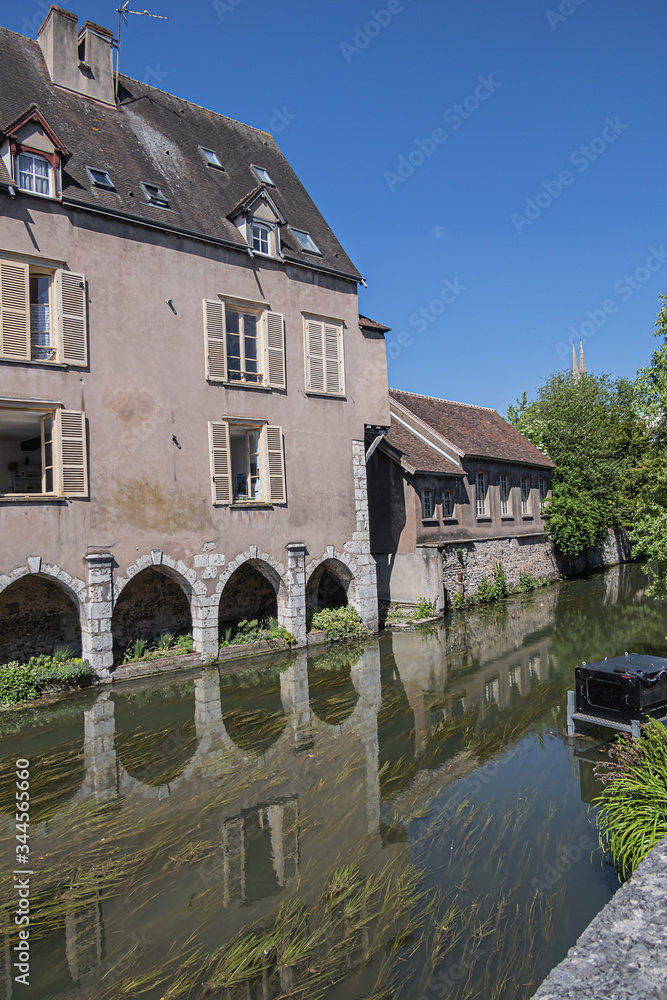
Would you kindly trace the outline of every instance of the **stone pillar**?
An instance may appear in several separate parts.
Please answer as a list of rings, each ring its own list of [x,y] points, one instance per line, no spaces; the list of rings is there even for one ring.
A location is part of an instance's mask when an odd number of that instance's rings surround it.
[[[193,594],[191,604],[192,630],[194,650],[204,658],[212,656],[217,660],[219,653],[219,605],[217,596],[203,597]]]
[[[347,542],[343,548],[354,557],[358,572],[350,585],[349,594],[364,624],[372,631],[378,631],[378,605],[376,564],[370,553],[370,541],[367,480],[365,457],[365,444],[363,440],[352,440],[353,474],[356,523],[351,542]]]
[[[306,585],[305,564],[306,544],[298,542],[286,544],[286,549],[288,553],[287,576],[287,599],[280,623],[294,635],[298,644],[303,644],[306,639]]]
[[[113,661],[112,613],[113,609],[113,580],[112,575],[113,555],[109,552],[87,554],[85,558],[88,565],[88,585],[87,600],[81,607],[82,654],[102,680],[109,680]]]

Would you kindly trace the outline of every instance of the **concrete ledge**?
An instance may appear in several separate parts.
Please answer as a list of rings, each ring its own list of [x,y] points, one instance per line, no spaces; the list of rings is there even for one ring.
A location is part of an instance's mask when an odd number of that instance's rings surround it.
[[[533,1000],[667,1000],[667,838],[660,842],[640,865],[632,878],[619,889],[613,898],[590,924],[570,950],[566,959],[553,970],[534,996]]]

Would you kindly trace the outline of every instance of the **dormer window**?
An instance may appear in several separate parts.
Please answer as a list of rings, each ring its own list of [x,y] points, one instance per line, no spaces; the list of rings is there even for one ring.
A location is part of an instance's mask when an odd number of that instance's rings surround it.
[[[52,192],[51,169],[49,162],[43,157],[27,153],[20,153],[17,158],[18,164],[18,176],[17,180],[19,189],[41,195],[50,196]]]
[[[268,256],[270,255],[270,243],[271,229],[267,226],[256,223],[253,223],[251,227],[252,233],[252,238],[251,243],[253,251]]]
[[[261,183],[276,187],[270,176],[268,172],[265,168],[254,165],[251,165],[254,171]]]
[[[203,147],[199,147],[205,159],[208,166],[214,167],[220,169],[224,169],[222,164],[217,154],[213,151]]]
[[[158,186],[141,182],[141,186],[149,203],[164,208],[169,208],[169,204],[168,200],[164,195]]]
[[[86,170],[91,181],[94,187],[106,190],[114,191],[116,190],[108,172],[103,170],[86,166]]]
[[[313,240],[308,232],[298,230],[290,227],[294,235],[295,235],[303,250],[320,255],[320,252]]]

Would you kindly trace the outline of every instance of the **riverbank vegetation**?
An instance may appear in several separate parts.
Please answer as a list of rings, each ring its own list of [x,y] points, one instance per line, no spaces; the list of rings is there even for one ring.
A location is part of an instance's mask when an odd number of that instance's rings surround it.
[[[74,657],[68,647],[59,647],[50,655],[43,655],[32,657],[25,663],[13,661],[0,665],[0,705],[11,706],[36,699],[46,694],[57,693],[90,685],[94,678],[94,672],[88,662],[78,657]]]
[[[610,760],[599,763],[596,767],[596,774],[603,784],[603,792],[593,801],[599,807],[598,824],[602,846],[610,852],[619,874],[628,878],[654,846],[667,835],[667,730],[663,724],[650,720],[639,739],[621,735],[609,751]]]
[[[646,366],[638,371],[634,379],[612,379],[609,375],[554,373],[529,401],[526,392],[516,406],[510,406],[506,419],[556,463],[552,478],[552,498],[544,505],[547,530],[560,554],[574,556],[601,542],[609,528],[629,531],[635,554],[647,556],[647,570],[651,575],[650,594],[667,597],[667,370],[667,295],[662,296],[654,334],[663,341]]]

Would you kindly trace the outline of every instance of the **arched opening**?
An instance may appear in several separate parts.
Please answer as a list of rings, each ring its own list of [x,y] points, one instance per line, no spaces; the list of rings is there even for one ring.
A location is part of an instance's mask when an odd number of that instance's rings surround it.
[[[348,590],[351,579],[351,574],[347,567],[337,560],[331,559],[323,562],[314,570],[309,579],[306,591],[306,601],[308,610],[315,610],[332,607],[343,607],[348,605]]]
[[[246,562],[235,570],[225,585],[221,597],[219,608],[219,621],[220,639],[231,637],[240,621],[250,621],[265,622],[269,619],[277,617],[278,610],[277,601],[277,593],[280,581],[274,571],[264,563],[258,562]]]
[[[14,659],[25,663],[32,655],[51,654],[59,647],[68,647],[72,655],[81,655],[81,630],[78,603],[52,578],[30,573],[11,584],[0,593],[0,664]]]
[[[114,662],[122,661],[127,650],[138,640],[145,640],[147,649],[167,632],[177,636],[191,633],[192,624],[189,600],[177,579],[167,574],[164,570],[151,567],[139,572],[125,585],[115,604],[112,620]]]

